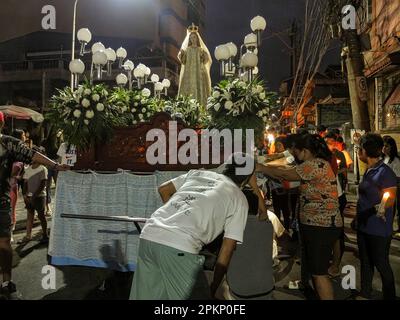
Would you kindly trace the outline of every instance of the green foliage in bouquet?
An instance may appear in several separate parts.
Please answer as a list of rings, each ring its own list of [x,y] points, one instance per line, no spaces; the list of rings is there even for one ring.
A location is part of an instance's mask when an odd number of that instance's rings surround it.
[[[146,88],[142,90],[132,90],[130,91],[123,88],[118,88],[113,91],[110,97],[110,103],[117,107],[120,112],[123,123],[128,126],[131,125],[135,125],[139,123],[148,121],[154,114],[161,111],[163,102],[159,99],[151,97],[151,91]]]
[[[74,92],[68,87],[62,90],[58,90],[58,94],[51,99],[51,107],[46,117],[53,125],[63,132],[64,137],[67,142],[82,150],[86,150],[91,147],[95,143],[104,143],[111,139],[114,127],[121,125],[120,113],[119,109],[109,103],[109,92],[104,84],[92,85],[88,82],[82,85]]]
[[[249,83],[236,79],[231,80],[224,80],[214,87],[211,96],[208,100],[207,105],[207,109],[211,117],[211,127],[221,130],[226,129],[254,129],[255,133],[255,139],[262,137],[265,129],[266,124],[270,121],[270,111],[277,105],[278,95],[272,92],[266,92],[263,82],[256,79]]]
[[[207,122],[207,113],[197,100],[192,98],[191,96],[179,96],[174,99],[165,101],[164,107],[164,111],[170,112],[173,116],[182,118],[181,119],[185,122],[188,127],[195,128],[204,127]]]

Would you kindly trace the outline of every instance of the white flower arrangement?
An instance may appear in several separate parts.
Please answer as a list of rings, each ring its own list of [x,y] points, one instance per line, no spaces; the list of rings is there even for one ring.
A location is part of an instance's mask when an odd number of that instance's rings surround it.
[[[78,87],[74,93],[69,87],[58,91],[59,93],[52,98],[52,107],[48,113],[49,120],[61,131],[62,131],[67,142],[77,146],[77,149],[86,150],[99,141],[105,142],[111,138],[113,129],[115,127],[121,126],[122,122],[119,118],[119,112],[118,108],[111,104],[108,97],[108,92],[103,84],[92,85],[88,82]]]
[[[270,111],[273,106],[273,100],[269,97],[278,96],[274,93],[265,91],[262,82],[255,80],[250,83],[245,82],[239,79],[221,81],[218,85],[213,88],[213,92],[208,100],[207,109],[211,116],[211,124],[218,129],[230,128],[255,129],[259,135],[265,130],[265,126],[269,120],[269,115]]]

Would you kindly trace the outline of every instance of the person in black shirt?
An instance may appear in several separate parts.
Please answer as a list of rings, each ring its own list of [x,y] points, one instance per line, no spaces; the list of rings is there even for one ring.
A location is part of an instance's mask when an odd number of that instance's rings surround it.
[[[0,288],[0,297],[7,299],[18,299],[19,295],[17,292],[15,284],[11,281],[12,259],[11,234],[12,226],[11,210],[10,187],[10,180],[12,168],[14,162],[21,162],[29,164],[33,161],[54,169],[62,171],[70,169],[70,166],[62,166],[41,154],[34,151],[26,146],[22,141],[10,136],[2,135],[1,132],[5,122],[4,114],[0,111],[0,266],[3,276],[3,282]]]

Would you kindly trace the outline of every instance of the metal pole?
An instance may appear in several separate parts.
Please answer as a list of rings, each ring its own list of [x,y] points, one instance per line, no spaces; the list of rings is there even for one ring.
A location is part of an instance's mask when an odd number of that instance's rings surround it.
[[[71,50],[72,52],[71,57],[71,61],[75,60],[75,46],[76,28],[76,23],[77,7],[79,0],[75,0],[73,16],[73,26],[72,45]],[[73,92],[74,88],[74,76],[71,72],[71,89]]]

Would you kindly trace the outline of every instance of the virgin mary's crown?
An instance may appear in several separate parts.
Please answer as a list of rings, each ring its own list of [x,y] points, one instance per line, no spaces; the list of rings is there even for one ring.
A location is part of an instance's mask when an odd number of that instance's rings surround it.
[[[199,31],[199,27],[195,25],[192,23],[192,25],[188,27],[188,31],[191,33],[197,32]]]

